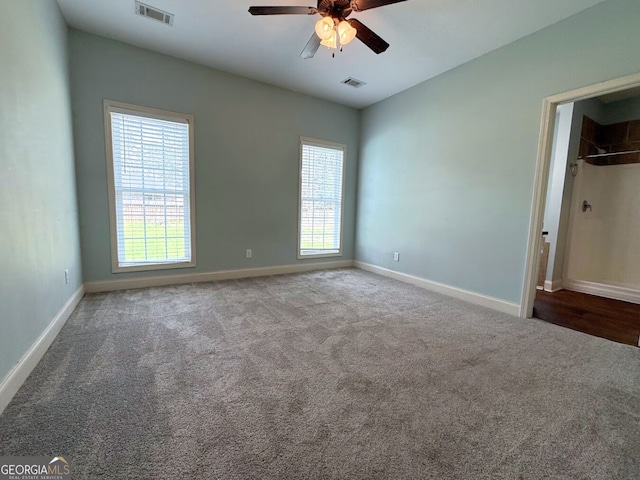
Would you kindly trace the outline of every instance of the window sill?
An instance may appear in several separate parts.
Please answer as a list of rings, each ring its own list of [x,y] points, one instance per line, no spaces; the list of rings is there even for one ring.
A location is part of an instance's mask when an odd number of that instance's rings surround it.
[[[144,271],[167,270],[171,269],[192,268],[196,267],[196,263],[193,261],[191,262],[161,263],[153,264],[136,265],[128,266],[124,266],[112,265],[112,273],[139,272]]]
[[[343,255],[342,251],[338,251],[340,252],[330,253],[306,254],[302,255],[298,252],[297,258],[298,260],[307,259],[327,258],[332,257],[342,257]]]

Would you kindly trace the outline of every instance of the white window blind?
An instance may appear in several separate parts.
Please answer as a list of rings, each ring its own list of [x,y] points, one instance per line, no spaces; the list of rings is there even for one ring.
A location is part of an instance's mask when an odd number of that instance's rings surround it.
[[[299,233],[299,241],[298,252],[300,257],[337,255],[341,255],[341,235],[343,184],[344,160],[345,146],[333,144],[302,138],[301,143],[300,176]]]
[[[192,262],[191,190],[190,167],[191,163],[189,121],[185,118],[154,115],[145,111],[139,113],[111,107],[108,111],[111,137],[112,177],[113,187],[112,226],[115,222],[115,246],[117,253],[117,268],[154,266],[163,267],[172,264],[187,266]]]

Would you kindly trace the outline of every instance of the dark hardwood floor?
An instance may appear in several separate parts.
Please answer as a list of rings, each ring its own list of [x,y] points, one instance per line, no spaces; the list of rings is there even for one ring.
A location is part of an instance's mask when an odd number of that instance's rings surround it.
[[[566,290],[562,290],[553,293],[537,290],[534,305],[533,316],[542,320],[589,334],[629,345],[638,346],[640,334],[640,305]]]

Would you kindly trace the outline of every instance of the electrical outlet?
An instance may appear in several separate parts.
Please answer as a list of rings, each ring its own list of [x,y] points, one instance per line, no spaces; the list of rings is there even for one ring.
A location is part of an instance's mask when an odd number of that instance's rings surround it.
[[[393,257],[394,261],[399,262],[399,252],[394,252]]]
[[[246,258],[248,259],[252,259],[252,249],[246,249]]]
[[[65,269],[64,275],[65,277],[65,284],[69,284],[70,279],[69,270],[70,269]]]

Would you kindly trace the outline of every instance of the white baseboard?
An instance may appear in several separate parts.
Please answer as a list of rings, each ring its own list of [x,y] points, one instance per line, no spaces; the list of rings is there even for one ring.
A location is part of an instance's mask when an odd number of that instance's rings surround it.
[[[434,292],[441,293],[459,299],[478,305],[486,307],[512,315],[516,316],[520,316],[520,305],[496,298],[436,282],[366,263],[358,261],[354,261],[355,267],[418,286]]]
[[[578,280],[564,279],[563,284],[566,289],[593,295],[640,304],[640,291],[635,289],[586,281]]]
[[[563,289],[563,284],[562,279],[555,279],[551,281],[545,280],[544,285],[544,290],[548,292],[555,292]]]
[[[0,415],[6,407],[43,356],[77,305],[84,295],[84,287],[81,285],[67,301],[61,309],[34,343],[25,353],[15,366],[11,369],[0,383]]]
[[[131,278],[92,282],[86,282],[84,286],[87,293],[103,292],[108,291],[133,289],[151,287],[182,284],[214,281],[284,274],[330,269],[353,267],[353,260],[336,261],[309,263],[304,263],[271,267],[219,271],[200,273]]]

